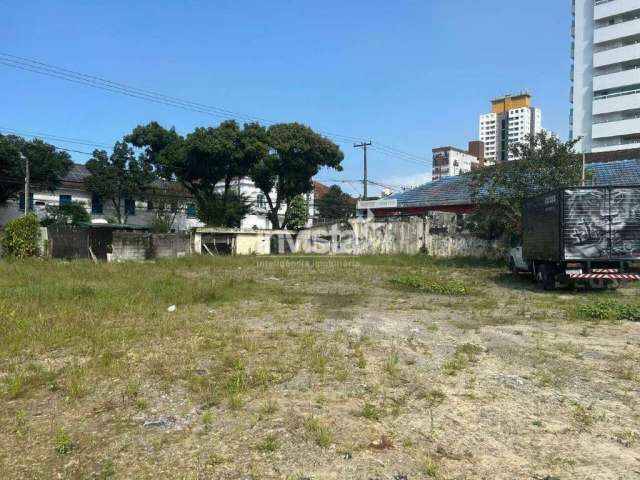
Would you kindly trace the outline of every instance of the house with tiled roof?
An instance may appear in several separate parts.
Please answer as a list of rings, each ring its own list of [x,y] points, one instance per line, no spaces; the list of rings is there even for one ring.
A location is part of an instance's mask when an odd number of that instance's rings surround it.
[[[174,230],[181,231],[205,225],[197,219],[197,210],[192,195],[177,182],[168,182],[157,179],[142,198],[126,200],[125,207],[127,211],[129,224],[139,226],[150,226],[160,210],[165,211],[175,206]],[[86,190],[85,181],[90,173],[84,164],[74,164],[68,174],[63,178],[59,189],[53,192],[34,189],[30,195],[30,209],[40,218],[45,218],[47,206],[58,206],[77,202],[83,205],[90,214],[92,221],[108,220],[115,217],[114,210],[109,201],[104,201]],[[267,198],[248,177],[233,181],[233,185],[252,205],[251,211],[242,221],[242,229],[271,229],[271,223],[268,217]],[[21,192],[0,207],[0,228],[12,219],[23,214],[25,207],[25,195]],[[314,182],[313,190],[306,196],[309,210],[309,226],[312,224],[316,210],[316,200],[326,193],[330,188],[318,182]],[[279,213],[282,220],[287,210],[284,204]],[[221,183],[215,187],[222,190],[225,184]]]
[[[179,231],[202,225],[196,217],[195,205],[190,194],[183,189],[176,183],[157,181],[152,184],[147,195],[143,198],[126,200],[125,205],[128,215],[128,224],[142,226],[150,226],[159,210],[166,207],[160,203],[166,204],[167,210],[171,204],[177,206],[173,228]],[[47,206],[60,206],[70,204],[74,202],[82,204],[91,216],[92,221],[99,220],[107,220],[115,217],[115,212],[110,202],[101,199],[87,191],[85,185],[85,179],[89,176],[89,172],[84,164],[74,164],[66,176],[62,178],[60,188],[53,192],[37,189],[31,192],[29,201],[30,209],[40,218],[45,218]],[[10,220],[23,214],[25,207],[24,192],[19,192],[15,198],[0,206],[0,228]]]
[[[471,175],[460,175],[462,176],[447,177],[431,182],[410,190],[379,200],[364,201],[358,202],[358,211],[371,211],[375,216],[424,215],[430,212],[471,213],[477,207],[477,201],[474,197],[474,188]],[[591,186],[623,186],[640,185],[640,159],[594,163],[586,164],[587,184]]]

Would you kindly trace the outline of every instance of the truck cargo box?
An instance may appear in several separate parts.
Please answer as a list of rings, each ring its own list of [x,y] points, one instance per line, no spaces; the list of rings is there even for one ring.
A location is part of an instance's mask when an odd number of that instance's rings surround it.
[[[523,214],[523,255],[526,260],[561,262],[566,261],[640,261],[640,186],[636,187],[580,187],[561,190],[528,199],[525,203]]]

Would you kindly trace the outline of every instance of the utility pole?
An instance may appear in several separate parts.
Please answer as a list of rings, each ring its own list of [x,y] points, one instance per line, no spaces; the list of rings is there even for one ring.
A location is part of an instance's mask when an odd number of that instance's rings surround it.
[[[584,142],[585,138],[585,136],[580,136],[577,140],[581,141],[582,153],[582,174],[581,183],[583,187],[585,186],[586,178],[586,154]]]
[[[30,165],[29,158],[21,154],[22,157],[25,161],[25,192],[24,190],[25,205],[24,212],[26,216],[29,212],[30,204],[29,198],[30,200]]]
[[[373,144],[370,140],[369,142],[363,142],[359,144],[354,144],[354,148],[363,148],[364,158],[364,165],[363,186],[364,184],[363,193],[363,200],[367,200],[368,194],[368,184],[367,161],[367,147]]]

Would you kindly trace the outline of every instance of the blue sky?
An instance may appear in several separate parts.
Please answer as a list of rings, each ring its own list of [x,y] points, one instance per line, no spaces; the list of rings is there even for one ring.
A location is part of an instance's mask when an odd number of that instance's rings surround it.
[[[139,87],[274,121],[301,121],[318,130],[367,139],[424,158],[425,166],[374,150],[370,152],[369,178],[383,183],[402,184],[417,183],[428,177],[431,149],[443,145],[466,146],[467,141],[478,137],[478,115],[489,110],[491,97],[528,88],[535,105],[543,109],[543,125],[565,138],[568,134],[570,47],[570,1],[551,0],[421,0],[226,1],[152,0],[53,1],[3,0],[0,52],[18,55]],[[90,140],[111,144],[137,125],[154,119],[185,134],[197,126],[216,124],[222,119],[125,97],[0,65],[0,127]],[[344,173],[320,172],[319,180],[362,178],[362,152],[344,142]],[[60,146],[88,151],[92,148],[52,141]],[[84,162],[88,157],[74,153],[75,161]],[[344,190],[355,193],[347,183]]]

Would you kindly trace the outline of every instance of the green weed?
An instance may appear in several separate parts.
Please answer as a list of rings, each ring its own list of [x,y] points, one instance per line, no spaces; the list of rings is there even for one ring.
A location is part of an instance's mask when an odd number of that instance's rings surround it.
[[[59,429],[56,433],[54,439],[54,448],[57,453],[62,454],[68,454],[73,450],[75,446],[69,434],[63,429]]]
[[[426,277],[416,273],[410,273],[397,276],[392,279],[392,283],[399,286],[415,289],[428,293],[442,295],[466,295],[470,293],[470,288],[460,281],[454,280],[446,280],[430,277]]]
[[[280,442],[278,436],[274,433],[269,433],[256,447],[259,451],[266,452],[273,452],[280,448]]]
[[[312,416],[304,420],[304,428],[306,433],[307,439],[312,440],[317,445],[322,448],[327,448],[331,445],[333,438],[331,431],[326,426],[322,424],[318,418]]]
[[[382,411],[379,407],[372,403],[367,402],[366,401],[359,415],[370,420],[379,421],[382,416]]]

